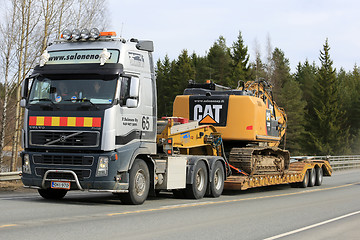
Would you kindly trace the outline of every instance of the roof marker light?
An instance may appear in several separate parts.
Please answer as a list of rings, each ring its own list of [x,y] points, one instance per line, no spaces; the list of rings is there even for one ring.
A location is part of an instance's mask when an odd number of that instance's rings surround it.
[[[71,40],[72,37],[71,32],[70,30],[66,29],[62,32],[62,36],[61,34],[62,38],[64,38],[66,40]]]
[[[92,28],[90,31],[90,36],[91,38],[96,39],[100,37],[100,31],[96,28]]]
[[[85,40],[89,38],[90,36],[89,30],[87,29],[82,29],[81,32],[81,38]]]
[[[72,32],[72,38],[75,40],[79,40],[81,36],[80,30],[78,29],[74,29]]]

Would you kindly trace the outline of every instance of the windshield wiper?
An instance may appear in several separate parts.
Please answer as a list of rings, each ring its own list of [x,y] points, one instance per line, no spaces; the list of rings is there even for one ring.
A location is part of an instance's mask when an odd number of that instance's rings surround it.
[[[51,99],[47,98],[41,98],[39,99],[31,99],[30,102],[37,101],[41,102],[42,101],[50,102],[51,104],[52,105],[56,107],[58,110],[59,108]]]

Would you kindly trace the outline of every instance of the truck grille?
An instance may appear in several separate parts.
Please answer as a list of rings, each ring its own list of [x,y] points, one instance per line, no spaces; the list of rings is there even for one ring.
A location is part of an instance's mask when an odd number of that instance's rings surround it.
[[[54,172],[52,172],[47,175],[47,179],[66,180],[75,180],[74,176],[70,173]],[[86,178],[89,178],[91,173],[91,170],[71,170],[74,171],[80,181]],[[42,168],[36,168],[35,171],[37,176],[44,177],[45,172],[52,169]]]
[[[93,156],[73,156],[65,155],[67,156],[61,155],[54,155],[46,154],[42,155],[38,154],[40,155],[33,155],[33,160],[35,164],[42,164],[63,165],[75,165],[86,166],[90,166],[93,164],[94,158]]]
[[[30,144],[37,146],[49,146],[66,147],[70,146],[75,147],[95,147],[99,146],[100,133],[97,131],[77,131],[79,132],[73,131],[42,131],[34,130],[30,132]]]

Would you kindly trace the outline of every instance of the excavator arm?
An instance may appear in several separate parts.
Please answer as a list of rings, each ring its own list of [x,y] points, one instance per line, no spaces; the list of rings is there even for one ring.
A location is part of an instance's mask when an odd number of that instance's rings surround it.
[[[276,103],[273,97],[272,91],[272,87],[270,84],[263,80],[257,80],[255,81],[248,81],[244,83],[239,85],[237,89],[242,90],[249,91],[253,93],[255,97],[261,98],[267,105],[267,106],[271,111],[271,118],[272,120],[276,120],[278,123],[278,129],[280,139],[282,139],[284,136],[286,132],[287,123],[287,119],[286,114],[283,108],[280,108]],[[273,147],[277,147],[280,143],[280,141],[277,142],[271,142],[270,141],[269,146]]]

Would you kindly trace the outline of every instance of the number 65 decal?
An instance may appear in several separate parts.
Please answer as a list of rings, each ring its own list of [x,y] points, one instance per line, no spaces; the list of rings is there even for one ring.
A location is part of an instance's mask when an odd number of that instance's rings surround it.
[[[150,118],[147,116],[143,116],[142,119],[142,130],[149,130],[150,128]]]

